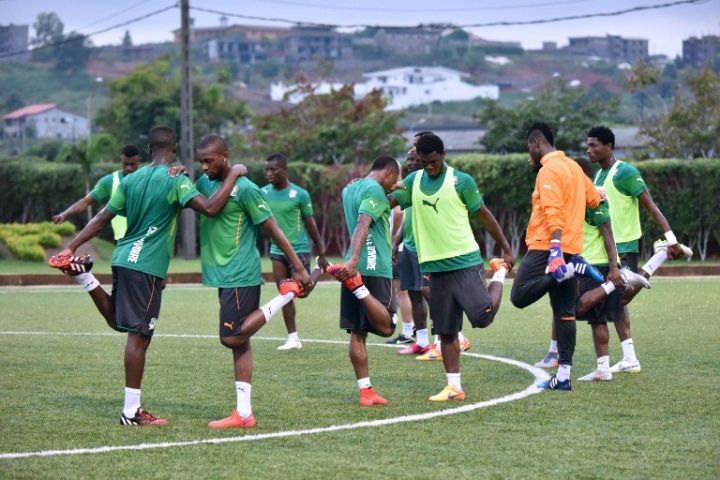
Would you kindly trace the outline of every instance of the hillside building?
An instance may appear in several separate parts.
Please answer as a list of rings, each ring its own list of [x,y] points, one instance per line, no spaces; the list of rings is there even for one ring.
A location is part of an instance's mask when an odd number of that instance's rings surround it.
[[[89,123],[86,117],[64,110],[52,104],[36,104],[27,106],[4,115],[4,137],[17,139],[28,137],[55,139],[67,139],[72,140],[89,137]]]

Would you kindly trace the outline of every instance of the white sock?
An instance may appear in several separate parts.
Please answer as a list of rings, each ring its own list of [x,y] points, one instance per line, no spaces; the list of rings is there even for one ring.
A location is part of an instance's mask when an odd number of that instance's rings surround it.
[[[299,337],[297,332],[293,332],[288,334],[288,341],[299,341]]]
[[[413,334],[414,323],[403,323],[402,326],[402,335],[406,338],[411,338]]]
[[[270,300],[269,302],[262,306],[260,308],[267,322],[269,322],[275,315],[281,311],[283,307],[292,301],[295,297],[295,292],[290,292],[283,295],[279,295]]]
[[[426,327],[425,329],[417,330],[416,333],[416,343],[421,347],[426,347],[429,343],[428,333],[428,329]]]
[[[462,390],[461,383],[461,374],[459,373],[448,373],[446,374],[447,378],[447,381],[448,385],[449,385],[457,390]]]
[[[90,292],[101,285],[91,272],[86,272],[72,277],[79,285],[83,287],[86,292]]]
[[[502,283],[505,279],[507,273],[507,269],[503,267],[498,270],[498,271],[494,272],[494,273],[490,281],[491,282],[498,282]]]
[[[609,372],[610,367],[609,362],[609,357],[610,356],[606,355],[597,358],[597,370],[601,372]]]
[[[655,273],[655,272],[667,259],[667,250],[660,250],[651,257],[641,268],[651,276]]]
[[[623,360],[632,363],[637,362],[637,359],[634,347],[633,340],[629,338],[621,342],[621,346],[623,354]]]
[[[548,350],[548,353],[552,353],[556,354],[558,353],[558,349],[557,340],[553,340],[551,339]]]
[[[371,294],[365,285],[363,285],[358,288],[352,291],[353,294],[356,298],[361,300]]]
[[[616,288],[613,282],[609,281],[607,281],[601,285],[602,289],[604,290],[607,295],[610,295]]]
[[[439,335],[436,335],[435,338],[434,344],[436,352],[441,352],[441,341]]]
[[[235,381],[237,401],[236,399],[236,409],[242,418],[246,418],[252,415],[251,400],[251,384],[246,382]]]
[[[465,340],[464,334],[463,336],[462,332],[458,332],[458,341],[461,348],[463,344]]]
[[[569,379],[570,378],[571,370],[571,366],[562,364],[561,365],[560,364],[556,373],[556,377],[558,381],[564,381]]]
[[[371,388],[371,383],[369,377],[365,377],[357,380],[357,384],[359,389],[367,388]]]
[[[130,418],[134,417],[138,409],[141,405],[141,390],[127,387],[125,387],[125,397],[124,404],[123,413],[125,417]]]

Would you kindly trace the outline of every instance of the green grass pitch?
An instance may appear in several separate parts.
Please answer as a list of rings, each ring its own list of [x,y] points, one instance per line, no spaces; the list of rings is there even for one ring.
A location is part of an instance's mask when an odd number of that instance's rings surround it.
[[[612,382],[594,383],[573,382],[573,392],[545,392],[491,407],[412,422],[284,437],[150,449],[24,458],[0,458],[0,478],[415,478],[720,478],[720,307],[720,279],[658,279],[631,304],[633,336],[644,371],[638,374],[618,374]],[[165,290],[156,336],[150,348],[143,386],[143,402],[148,410],[171,420],[167,427],[131,428],[119,426],[124,384],[122,361],[125,336],[108,330],[86,294],[75,285],[59,288],[0,288],[0,454],[201,441],[306,430],[433,412],[501,397],[526,389],[534,380],[528,371],[503,363],[467,356],[462,357],[462,375],[467,401],[436,405],[426,400],[446,384],[442,364],[397,356],[391,348],[369,347],[372,384],[390,403],[387,407],[359,408],[355,383],[345,344],[309,340],[347,341],[347,333],[338,329],[339,284],[320,284],[309,298],[298,302],[298,327],[305,346],[299,351],[277,352],[286,332],[281,316],[274,319],[254,339],[253,407],[259,426],[251,430],[209,431],[206,422],[228,415],[235,401],[230,352],[217,341],[217,290],[174,285]],[[508,303],[509,281],[504,302],[494,324],[485,330],[465,330],[473,345],[471,352],[508,358],[532,364],[543,356],[548,343],[550,310],[546,298],[522,312]],[[592,371],[595,364],[589,327],[579,321],[573,379]],[[617,337],[611,332],[611,363],[621,359]],[[264,286],[263,302],[273,295],[272,286]],[[371,336],[368,340],[376,345],[386,340]]]

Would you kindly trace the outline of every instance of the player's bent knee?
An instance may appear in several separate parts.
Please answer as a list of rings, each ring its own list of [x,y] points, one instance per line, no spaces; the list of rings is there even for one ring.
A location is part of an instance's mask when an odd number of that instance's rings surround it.
[[[238,335],[232,336],[224,336],[220,337],[220,341],[223,346],[230,349],[237,348],[243,345],[247,341],[245,337]]]
[[[468,317],[469,320],[473,328],[485,328],[492,324],[494,320],[496,312],[492,307],[488,307],[487,309],[480,313]]]

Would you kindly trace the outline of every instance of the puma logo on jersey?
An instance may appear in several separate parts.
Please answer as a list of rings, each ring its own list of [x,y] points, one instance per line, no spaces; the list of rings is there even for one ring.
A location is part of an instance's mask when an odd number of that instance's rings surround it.
[[[424,199],[422,201],[422,205],[425,205],[430,206],[435,210],[436,214],[440,214],[439,213],[436,206],[440,198],[437,198],[434,203],[430,203],[430,202]]]
[[[236,197],[238,191],[238,187],[236,184],[232,190],[230,194],[230,197]]]
[[[298,191],[294,189],[291,189],[288,195],[289,198],[293,198],[297,197],[298,193]]]

